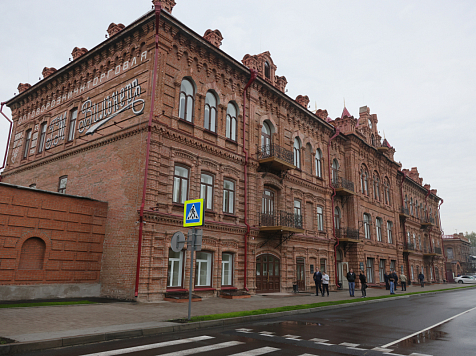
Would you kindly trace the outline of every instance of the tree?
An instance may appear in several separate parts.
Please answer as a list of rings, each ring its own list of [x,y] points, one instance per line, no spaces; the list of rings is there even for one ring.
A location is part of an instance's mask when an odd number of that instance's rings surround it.
[[[465,236],[470,242],[472,247],[476,247],[476,232],[472,231],[474,232],[469,233],[467,232],[466,231]]]

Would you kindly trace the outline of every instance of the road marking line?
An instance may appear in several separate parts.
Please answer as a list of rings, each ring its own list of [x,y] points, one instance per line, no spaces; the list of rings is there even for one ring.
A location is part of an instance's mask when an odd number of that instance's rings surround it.
[[[353,347],[347,347],[347,349],[358,350],[365,351],[368,349],[363,348]]]
[[[314,339],[310,339],[309,341],[320,342],[326,342],[330,340],[327,339],[313,338]]]
[[[384,353],[384,355],[399,356],[404,356],[406,355],[392,353],[388,352],[389,353]]]
[[[200,336],[198,337],[188,338],[158,343],[127,348],[108,351],[90,354],[84,355],[82,356],[109,356],[120,355],[128,353],[141,351],[164,347],[177,345],[206,340],[212,339],[215,337],[207,336]]]
[[[341,346],[343,346],[356,347],[360,345],[361,344],[357,344],[344,342],[339,344]]]
[[[432,355],[417,353],[413,353],[408,356],[432,356]]]
[[[270,337],[274,337],[276,335],[272,335],[276,333],[274,332],[263,331],[258,333],[261,335]]]
[[[161,355],[162,356],[185,356],[199,353],[203,352],[212,351],[242,344],[245,344],[245,342],[235,341],[229,341],[231,342],[227,342],[216,344],[185,350],[180,351],[176,351],[169,353]]]
[[[470,309],[456,315],[440,322],[429,327],[414,333],[410,335],[392,342],[385,345],[380,346],[384,348],[391,346],[400,342],[407,339],[417,335],[421,333],[431,329],[447,322],[457,317],[476,309],[476,307]]]
[[[296,335],[284,335],[283,337],[287,339],[299,341],[301,341],[300,336]]]
[[[394,349],[389,349],[380,347],[376,347],[370,350],[385,352],[391,353],[393,350]]]
[[[329,346],[333,346],[336,344],[321,342],[316,342],[316,344],[324,345]]]
[[[239,329],[234,329],[238,332],[247,333],[251,333],[253,329],[241,328]]]
[[[279,348],[269,347],[264,347],[257,349],[243,352],[234,354],[229,356],[257,356],[280,350]]]
[[[304,354],[298,356],[317,356],[315,355],[306,353]]]

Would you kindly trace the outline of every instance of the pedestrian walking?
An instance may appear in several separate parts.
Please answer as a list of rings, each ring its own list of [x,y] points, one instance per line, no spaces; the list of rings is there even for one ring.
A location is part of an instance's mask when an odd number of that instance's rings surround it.
[[[395,291],[395,281],[394,274],[392,271],[388,276],[389,285],[390,289],[390,295],[395,294],[394,289]]]
[[[405,291],[406,291],[406,286],[407,278],[404,274],[403,272],[400,276],[401,285],[402,289],[400,290]]]
[[[316,289],[316,296],[319,296],[320,293],[322,293],[322,273],[318,270],[314,273],[313,278],[315,283]]]
[[[386,290],[390,290],[389,278],[389,274],[386,272],[385,271],[384,277],[384,281],[386,286]]]
[[[422,288],[424,287],[424,276],[422,272],[420,272],[418,276],[418,279],[420,283]]]
[[[324,272],[322,278],[322,296],[324,296],[324,292],[327,291],[327,296],[329,296],[329,290],[328,286],[329,282],[329,277],[326,272]]]
[[[348,272],[346,277],[348,281],[349,287],[349,291],[350,297],[354,297],[355,289],[355,282],[356,276],[352,269]]]
[[[364,274],[363,270],[361,270],[360,273],[359,277],[361,285],[361,288],[362,298],[365,298],[366,296],[366,291],[367,287],[366,280],[366,276]]]

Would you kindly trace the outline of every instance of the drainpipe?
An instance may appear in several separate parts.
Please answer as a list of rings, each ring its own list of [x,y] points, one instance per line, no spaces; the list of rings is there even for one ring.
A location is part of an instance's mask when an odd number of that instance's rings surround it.
[[[331,166],[330,159],[330,149],[331,141],[337,137],[339,135],[340,131],[338,127],[337,126],[335,133],[330,139],[328,143],[328,162],[329,182],[329,186],[333,191],[332,198],[331,196],[332,206],[332,212],[331,210],[332,216],[333,236],[337,241],[334,246],[334,256],[335,272],[335,276],[336,286],[338,286],[338,281],[337,264],[336,253],[337,247],[339,244],[339,240],[336,236],[335,225],[335,216],[334,212],[335,208],[335,204],[334,199],[336,195],[336,192],[334,187],[332,184]]]
[[[3,107],[5,103],[6,102],[2,102],[0,106],[0,113],[4,116],[7,121],[9,121],[10,126],[9,128],[8,139],[7,139],[5,152],[3,164],[0,168],[0,170],[4,168],[6,164],[6,162],[8,150],[11,134],[13,122],[3,113]],[[0,176],[0,183],[2,179],[1,173]]]
[[[245,139],[246,115],[246,96],[247,90],[251,85],[257,77],[258,73],[256,70],[252,69],[250,71],[251,76],[243,91],[243,146],[242,150],[245,155],[244,170],[244,222],[246,226],[246,232],[244,236],[244,242],[245,246],[244,251],[244,290],[249,291],[247,287],[247,250],[248,238],[250,231],[250,226],[248,223],[248,204],[247,200],[248,190],[248,182],[247,178],[248,172],[248,152],[246,149]]]
[[[146,154],[143,189],[142,200],[139,215],[139,234],[138,249],[136,273],[135,293],[135,297],[138,297],[139,280],[141,256],[142,238],[144,219],[144,208],[145,204],[148,170],[150,150],[151,132],[155,100],[156,80],[158,61],[159,26],[159,22],[161,10],[162,9],[159,1],[154,2],[155,10],[155,27],[156,31],[155,36],[155,49],[154,64],[152,82],[151,104],[148,125],[148,130]]]
[[[426,218],[429,223],[429,210],[427,204],[427,199],[430,194],[430,191],[431,190],[427,189],[427,194],[425,198],[426,214]],[[428,237],[429,241],[430,251],[433,251],[432,243],[431,238],[431,233],[432,227],[430,226],[428,230]],[[432,258],[430,266],[433,270],[433,277],[434,275],[433,258]]]
[[[441,235],[441,245],[444,262],[444,280],[448,279],[447,278],[447,270],[446,268],[447,258],[445,254],[444,244],[443,239],[443,233],[444,235],[442,228],[441,221],[440,208],[444,201],[442,198],[438,207],[438,216],[439,224]]]
[[[403,184],[406,177],[406,172],[402,172],[403,174],[400,190],[401,190],[401,203],[402,209],[404,208],[403,191]],[[406,261],[407,269],[407,277],[409,282],[411,282],[411,279],[409,259],[408,254],[407,257]],[[405,220],[403,224],[403,233],[404,237],[403,242],[404,240],[404,245],[408,243],[406,231],[406,223],[405,225],[406,217]]]

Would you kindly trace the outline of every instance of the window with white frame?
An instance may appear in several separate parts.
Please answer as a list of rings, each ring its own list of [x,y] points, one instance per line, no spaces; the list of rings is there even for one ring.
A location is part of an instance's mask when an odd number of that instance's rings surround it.
[[[183,204],[188,198],[189,174],[189,169],[182,166],[176,165],[174,169],[174,174],[173,197],[173,202]]]
[[[322,154],[320,149],[318,149],[316,150],[315,159],[315,173],[317,177],[322,178]]]
[[[326,272],[326,260],[325,258],[321,258],[320,261],[320,271],[322,272]]]
[[[167,278],[167,287],[182,287],[183,267],[183,251],[175,252],[171,249],[169,249],[168,271]]]
[[[30,129],[26,131],[25,140],[25,144],[23,156],[24,159],[27,158],[30,147],[30,145],[32,134],[32,129]]]
[[[194,87],[192,83],[189,79],[183,79],[181,84],[179,100],[179,118],[180,118],[189,122],[193,122],[194,101],[195,91]]]
[[[412,264],[411,266],[411,278],[413,281],[414,277],[414,269]]]
[[[447,248],[447,258],[452,260],[454,255],[453,252],[453,248]]]
[[[78,109],[76,108],[71,111],[70,118],[68,133],[68,142],[73,141],[75,134],[76,126],[76,122],[78,111]]]
[[[58,193],[65,194],[66,194],[67,178],[67,176],[63,176],[59,178]]]
[[[226,116],[226,137],[231,140],[236,141],[237,137],[236,135],[237,133],[237,110],[234,104],[230,102],[228,104]]]
[[[340,207],[335,207],[334,216],[334,226],[336,230],[339,229],[340,229],[341,223],[341,212],[339,208]]]
[[[367,264],[366,268],[367,280],[368,283],[374,283],[374,271],[373,273],[374,259],[372,258],[367,258]]]
[[[38,146],[38,153],[44,152],[43,151],[45,147],[46,132],[47,128],[47,122],[43,122],[40,127],[40,134]]]
[[[388,242],[389,244],[393,244],[393,242],[392,229],[393,225],[391,221],[387,221],[387,234]]]
[[[222,256],[222,283],[221,281],[222,286],[229,286],[233,285],[233,277],[232,279],[233,271],[233,254],[227,253],[223,253]]]
[[[319,206],[317,208],[317,227],[318,231],[323,231],[323,208]]]
[[[301,167],[301,143],[299,138],[297,136],[294,140],[293,150],[294,154],[294,164],[299,170]]]
[[[376,220],[376,233],[377,241],[382,241],[382,219],[377,217]]]
[[[234,214],[234,202],[235,188],[235,184],[233,181],[225,179],[224,181],[223,194],[223,212],[231,214]]]
[[[332,171],[331,173],[332,177],[332,182],[333,184],[337,184],[338,182],[338,178],[339,164],[337,159],[334,159],[332,165]]]
[[[213,208],[213,180],[214,180],[212,175],[204,173],[202,173],[201,176],[201,188],[200,195],[201,199],[204,199],[204,205],[205,209],[210,210],[214,209]]]
[[[212,253],[200,251],[196,253],[195,277],[195,286],[200,287],[211,287],[211,279],[212,257]]]
[[[363,217],[364,221],[364,235],[366,239],[370,239],[371,238],[370,227],[370,223],[371,219],[369,214],[365,213],[364,213]]]
[[[385,266],[386,260],[382,259],[381,259],[379,263],[379,278],[380,282],[384,282]]]
[[[210,91],[208,91],[205,98],[204,119],[204,128],[209,131],[216,132],[217,101],[216,97],[214,93]]]

